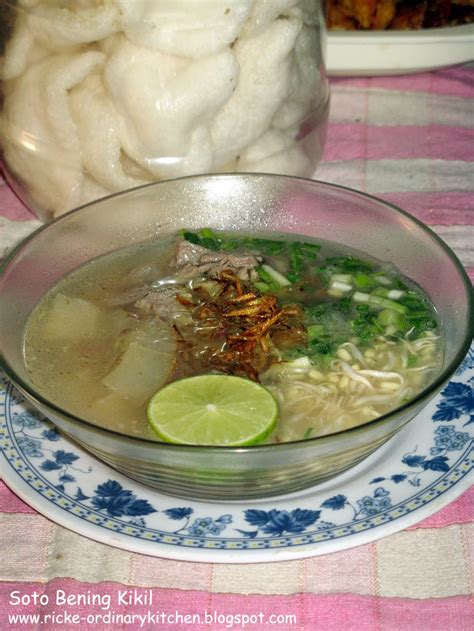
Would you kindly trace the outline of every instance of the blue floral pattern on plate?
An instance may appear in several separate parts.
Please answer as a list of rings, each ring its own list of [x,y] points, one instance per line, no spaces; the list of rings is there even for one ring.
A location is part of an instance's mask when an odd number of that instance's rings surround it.
[[[3,378],[0,384],[0,437],[2,470],[7,483],[42,513],[82,534],[131,550],[179,559],[247,562],[297,558],[355,546],[399,530],[425,517],[459,495],[468,485],[468,475],[473,470],[474,366],[474,347],[447,386],[410,425],[385,446],[349,472],[323,485],[292,495],[245,503],[215,503],[177,499],[141,485],[116,472],[81,449],[61,434],[26,403],[14,388]]]

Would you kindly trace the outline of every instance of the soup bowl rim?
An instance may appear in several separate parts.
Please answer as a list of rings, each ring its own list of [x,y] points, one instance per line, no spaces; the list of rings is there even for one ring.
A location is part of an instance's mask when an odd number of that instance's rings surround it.
[[[408,414],[408,422],[414,415],[410,410],[425,406],[434,395],[438,392],[454,373],[468,352],[474,333],[474,294],[472,285],[466,271],[456,254],[431,228],[414,216],[396,205],[370,194],[349,187],[320,180],[294,176],[264,173],[219,173],[188,176],[150,183],[115,193],[75,208],[44,224],[25,237],[11,249],[0,265],[0,292],[2,277],[18,254],[23,250],[41,233],[79,213],[110,199],[131,195],[143,189],[167,185],[199,179],[218,180],[229,178],[257,180],[263,178],[267,179],[288,180],[344,192],[389,208],[393,212],[402,216],[419,227],[431,239],[437,243],[453,263],[465,288],[468,298],[465,336],[461,345],[450,363],[412,399],[388,412],[364,423],[345,429],[314,437],[280,443],[260,444],[245,446],[217,446],[169,443],[122,433],[106,427],[95,424],[70,412],[49,400],[23,381],[9,365],[0,349],[0,368],[24,396],[39,408],[45,408],[77,425],[84,425],[95,433],[107,436],[114,440],[129,442],[146,449],[164,449],[183,453],[189,451],[207,453],[260,453],[278,450],[299,449],[312,446],[328,444],[343,437],[356,435],[367,431],[376,426],[381,426],[398,416]]]

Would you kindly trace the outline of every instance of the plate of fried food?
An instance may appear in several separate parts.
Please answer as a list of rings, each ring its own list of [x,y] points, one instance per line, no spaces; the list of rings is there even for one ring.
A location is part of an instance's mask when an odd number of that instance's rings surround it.
[[[328,0],[328,55],[327,64],[328,74],[333,76],[378,75],[400,74],[427,71],[469,62],[474,59],[474,0]]]

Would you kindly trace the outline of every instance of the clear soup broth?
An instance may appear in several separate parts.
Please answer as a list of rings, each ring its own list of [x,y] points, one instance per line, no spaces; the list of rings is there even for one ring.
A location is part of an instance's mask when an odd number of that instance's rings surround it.
[[[233,374],[259,382],[273,393],[280,407],[279,421],[268,442],[295,441],[328,434],[370,421],[409,401],[435,378],[442,366],[442,330],[429,296],[392,266],[334,244],[293,239],[275,233],[254,237],[205,229],[198,232],[182,231],[170,238],[130,247],[94,260],[63,279],[45,295],[30,316],[25,332],[24,351],[26,365],[37,391],[57,405],[90,422],[124,434],[158,440],[147,424],[146,407],[151,396],[171,381],[198,374]]]

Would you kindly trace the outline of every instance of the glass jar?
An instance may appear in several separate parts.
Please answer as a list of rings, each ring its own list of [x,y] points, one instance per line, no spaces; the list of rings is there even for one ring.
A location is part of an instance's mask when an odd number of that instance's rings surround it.
[[[2,53],[1,69],[2,91],[1,139],[3,166],[8,181],[20,198],[40,219],[47,220],[80,205],[118,191],[157,181],[193,174],[216,172],[268,172],[311,177],[322,155],[328,114],[329,90],[324,64],[325,24],[321,0],[74,0],[0,0]]]

